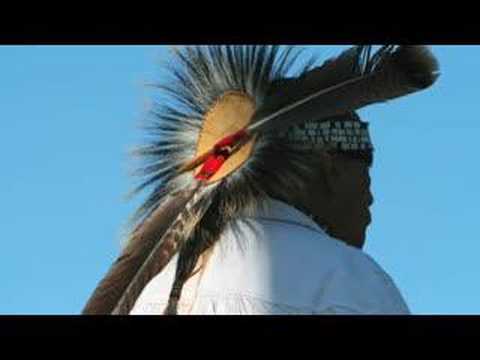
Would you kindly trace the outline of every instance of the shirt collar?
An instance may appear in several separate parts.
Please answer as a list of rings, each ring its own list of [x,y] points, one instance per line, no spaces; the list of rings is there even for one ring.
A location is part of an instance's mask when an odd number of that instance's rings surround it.
[[[310,228],[314,230],[322,233],[326,235],[325,231],[314,221],[308,216],[301,212],[295,208],[281,201],[273,199],[269,199],[263,208],[256,213],[255,218],[261,218],[284,222],[293,223]]]

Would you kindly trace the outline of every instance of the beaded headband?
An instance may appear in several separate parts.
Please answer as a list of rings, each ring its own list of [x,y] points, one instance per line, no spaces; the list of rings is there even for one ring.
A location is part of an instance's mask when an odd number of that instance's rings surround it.
[[[348,120],[344,120],[339,117],[323,121],[308,121],[302,124],[293,126],[286,131],[279,134],[278,136],[280,140],[292,145],[299,150],[312,151],[326,148],[343,151],[372,151],[373,147],[368,129],[368,123],[361,121],[355,113],[354,117]]]

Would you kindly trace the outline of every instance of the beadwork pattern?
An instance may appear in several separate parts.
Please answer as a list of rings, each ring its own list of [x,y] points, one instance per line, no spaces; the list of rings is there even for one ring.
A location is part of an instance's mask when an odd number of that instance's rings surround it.
[[[327,146],[331,148],[346,151],[372,150],[373,148],[368,129],[368,123],[360,121],[353,121],[347,120],[343,121],[337,120],[328,120],[323,122],[313,121],[306,122],[300,125],[295,125],[287,131],[279,134],[280,139],[302,150],[313,150],[323,148]]]

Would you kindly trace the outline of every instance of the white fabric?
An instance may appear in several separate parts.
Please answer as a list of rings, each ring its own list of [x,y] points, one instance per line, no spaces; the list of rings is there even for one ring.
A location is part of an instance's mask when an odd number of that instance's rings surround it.
[[[330,237],[308,217],[284,203],[272,200],[268,210],[263,211],[254,218],[241,220],[226,230],[214,248],[204,271],[195,275],[185,284],[178,310],[178,314],[408,314],[409,310],[396,286],[381,267],[362,251]],[[164,270],[150,281],[137,300],[130,314],[162,314],[166,306],[170,289],[174,278],[177,257],[175,257]]]

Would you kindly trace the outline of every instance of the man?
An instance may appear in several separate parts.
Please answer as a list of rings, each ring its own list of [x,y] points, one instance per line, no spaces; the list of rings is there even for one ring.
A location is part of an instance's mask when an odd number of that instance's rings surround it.
[[[162,87],[180,100],[179,104],[158,109],[151,127],[159,137],[140,152],[148,159],[145,186],[157,184],[140,212],[140,220],[126,249],[97,288],[83,313],[185,314],[408,314],[408,307],[390,278],[362,249],[370,216],[368,208],[373,202],[368,171],[373,159],[373,149],[366,124],[359,119],[354,110],[369,104],[405,95],[432,85],[437,77],[437,63],[426,47],[402,47],[384,46],[372,56],[369,46],[355,47],[316,68],[305,67],[298,77],[286,78],[294,59],[290,50],[282,52],[277,47],[224,47],[188,48],[178,53],[179,67],[175,69],[173,84]]]
[[[322,314],[333,313],[368,314],[408,314],[408,309],[399,292],[389,277],[376,263],[360,250],[364,244],[366,228],[370,222],[369,206],[372,202],[368,170],[371,164],[368,156],[356,157],[340,152],[328,152],[317,149],[312,163],[315,170],[302,190],[280,195],[273,194],[267,209],[252,216],[239,216],[234,228],[226,230],[202,263],[197,273],[185,283],[178,306],[178,313],[199,314]],[[140,296],[132,310],[132,314],[161,314],[166,306],[177,263],[176,257],[162,273],[153,278]]]

